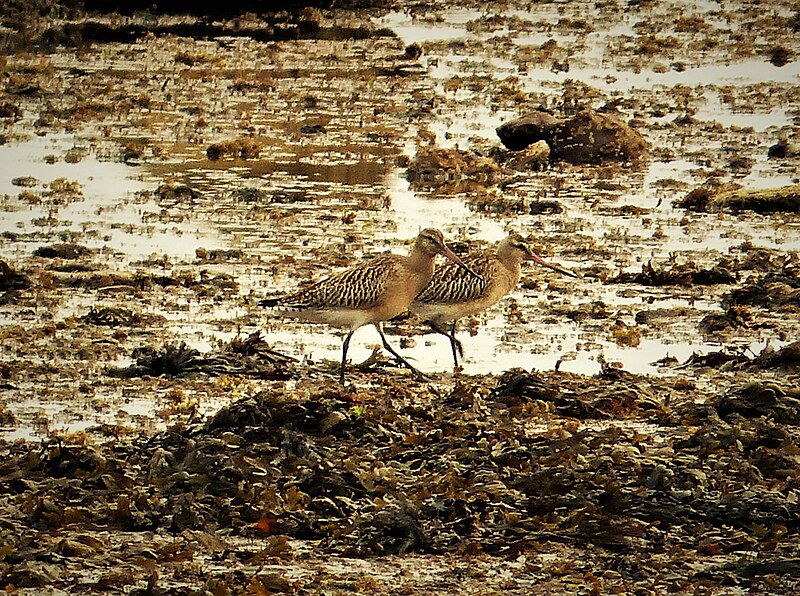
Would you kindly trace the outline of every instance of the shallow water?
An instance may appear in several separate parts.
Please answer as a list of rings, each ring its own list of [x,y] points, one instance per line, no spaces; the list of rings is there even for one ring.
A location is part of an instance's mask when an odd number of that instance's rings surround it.
[[[639,24],[623,12],[594,14],[594,3],[537,5],[535,14],[505,4],[482,10],[442,7],[421,13],[389,12],[372,23],[396,31],[398,38],[264,44],[245,38],[206,40],[147,39],[131,44],[104,44],[84,53],[56,52],[45,59],[54,70],[52,85],[67,85],[61,104],[70,105],[75,77],[87,79],[99,98],[106,86],[150,102],[102,123],[72,123],[76,131],[44,130],[42,137],[31,132],[36,114],[47,106],[34,97],[22,120],[5,128],[14,135],[0,149],[1,222],[0,257],[24,267],[35,248],[68,239],[95,249],[88,262],[98,268],[163,274],[232,275],[238,284],[237,293],[206,300],[183,288],[133,298],[76,290],[51,307],[43,303],[26,313],[0,308],[2,324],[36,326],[82,316],[93,306],[124,304],[137,312],[166,317],[156,336],[149,330],[132,330],[119,349],[128,355],[136,346],[182,341],[205,352],[238,335],[259,330],[274,348],[300,360],[339,362],[342,334],[325,327],[273,319],[253,304],[261,296],[292,290],[304,279],[320,277],[357,259],[387,250],[403,253],[421,228],[440,226],[452,243],[492,244],[513,229],[535,237],[548,258],[583,275],[576,281],[527,265],[524,274],[534,289],[519,290],[460,331],[466,374],[497,373],[512,367],[596,374],[604,361],[638,374],[685,375],[688,371],[654,363],[669,355],[682,362],[695,353],[785,345],[787,335],[774,323],[721,336],[703,336],[696,327],[704,314],[722,311],[720,298],[729,288],[648,288],[604,282],[620,272],[638,272],[647,263],[694,262],[710,267],[745,243],[783,251],[800,250],[800,224],[796,217],[689,213],[671,204],[704,180],[703,170],[726,169],[730,157],[747,156],[754,162],[749,170],[725,176],[748,187],[768,188],[797,182],[794,163],[767,159],[767,150],[780,134],[796,133],[797,103],[786,100],[800,81],[800,61],[776,68],[761,55],[738,56],[716,49],[700,54],[636,56],[632,45],[640,38]],[[449,192],[413,187],[397,157],[413,158],[422,142],[417,131],[433,133],[437,147],[497,146],[496,126],[542,104],[558,107],[568,86],[586,85],[587,103],[596,108],[617,100],[637,100],[622,116],[643,121],[642,133],[652,142],[655,156],[642,170],[553,165],[542,172],[522,173],[502,190],[467,184]],[[409,360],[426,373],[450,372],[452,365],[448,340],[435,334],[422,335],[415,323],[389,324],[389,338]],[[691,307],[693,316],[644,330],[637,346],[619,345],[608,328],[616,320],[633,327],[638,310]],[[478,198],[559,201],[563,214],[483,213],[472,206]],[[209,161],[204,152],[209,143],[246,134],[263,141],[258,159]],[[189,184],[200,197],[184,203],[159,200],[152,192],[163,183]],[[367,359],[380,338],[369,328],[357,331],[349,353],[353,363]],[[561,313],[602,300],[607,308],[605,320],[572,322]],[[48,184],[60,178],[79,183],[80,195],[62,204],[47,196]],[[120,144],[144,138],[145,156],[128,166],[120,160]],[[714,3],[690,7],[724,33],[729,25]],[[240,249],[243,256],[205,263],[197,250]],[[425,49],[418,65],[400,60],[403,47],[416,41]],[[176,66],[175,55],[186,48],[212,63]],[[406,78],[362,72],[369,56],[375,69],[406,68]],[[558,23],[566,17],[591,21],[590,33]],[[84,421],[67,422],[51,414],[51,428],[84,429]],[[548,39],[556,40],[556,54],[543,60],[536,52]],[[236,199],[242,189],[264,191],[267,200]],[[300,135],[300,124],[323,124],[325,134]],[[26,189],[11,183],[18,176],[33,176],[36,185]],[[19,409],[32,421],[36,403],[22,399]],[[696,123],[678,127],[673,121],[690,113]],[[39,202],[19,198],[25,189],[39,196]],[[642,208],[641,215],[629,215],[619,207]],[[75,150],[82,156],[75,164],[64,158]],[[456,76],[463,82],[454,89],[447,85]],[[554,64],[568,58],[569,70]]]
[[[49,135],[44,137],[34,136],[24,141],[0,146],[0,196],[5,195],[2,206],[2,230],[22,234],[42,235],[41,241],[22,244],[0,243],[0,258],[15,258],[27,251],[51,242],[48,232],[54,231],[63,236],[81,235],[81,243],[91,248],[123,255],[121,262],[126,263],[155,254],[184,259],[193,255],[205,226],[198,222],[188,225],[158,222],[160,209],[152,198],[139,199],[138,192],[154,189],[157,185],[152,179],[145,181],[147,172],[112,159],[100,159],[90,140],[76,138],[71,135]],[[13,185],[12,180],[21,177],[33,177],[37,183],[27,191],[46,192],[52,182],[61,178],[79,183],[81,195],[66,204],[52,205],[45,198],[39,206],[21,201],[18,194],[26,188]],[[74,164],[62,158],[67,152],[76,148],[87,155]],[[55,163],[47,163],[46,156],[55,156]],[[36,222],[46,220],[45,225]]]

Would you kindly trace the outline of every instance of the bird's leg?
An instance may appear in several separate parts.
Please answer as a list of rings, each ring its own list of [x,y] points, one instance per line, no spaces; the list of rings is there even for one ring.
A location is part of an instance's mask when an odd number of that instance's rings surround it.
[[[389,353],[393,355],[395,359],[413,372],[420,378],[424,378],[423,374],[413,366],[390,346],[382,330],[381,324],[379,322],[374,324],[382,340],[383,346]]]
[[[350,331],[346,337],[343,343],[343,349],[341,365],[340,370],[340,382],[344,387],[345,383],[345,367],[347,354],[351,338],[352,338],[354,331]]]
[[[450,341],[454,362],[454,367],[458,368],[459,364],[458,361],[459,355],[463,360],[463,348],[462,344],[455,336],[455,330],[457,321],[453,321],[450,327],[449,331],[437,324],[429,321],[430,326],[434,331],[447,337]]]
[[[451,325],[450,330],[449,338],[451,342],[451,347],[453,351],[454,363],[456,368],[459,366],[458,361],[457,352],[459,357],[463,360],[464,356],[463,346],[461,342],[455,337],[455,332],[457,321],[458,320],[454,320]]]

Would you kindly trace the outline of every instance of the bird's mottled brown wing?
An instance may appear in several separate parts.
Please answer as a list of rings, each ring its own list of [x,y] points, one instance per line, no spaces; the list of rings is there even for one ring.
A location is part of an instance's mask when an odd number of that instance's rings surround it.
[[[430,282],[422,292],[416,297],[415,301],[427,304],[450,304],[466,302],[478,299],[486,292],[489,281],[493,278],[492,269],[496,264],[493,255],[488,253],[482,253],[475,255],[471,255],[463,259],[465,264],[482,277],[476,277],[458,266],[450,263],[437,268]]]
[[[326,278],[297,293],[287,297],[280,303],[285,306],[300,308],[366,308],[375,305],[382,296],[396,264],[397,256],[387,252],[362,264]]]

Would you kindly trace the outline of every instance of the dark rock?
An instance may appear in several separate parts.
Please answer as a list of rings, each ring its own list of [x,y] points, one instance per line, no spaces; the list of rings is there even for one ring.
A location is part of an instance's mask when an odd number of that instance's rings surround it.
[[[534,143],[517,152],[513,152],[505,164],[511,168],[516,170],[525,172],[542,170],[548,164],[550,157],[550,146],[543,140]]]
[[[661,325],[670,325],[673,321],[690,317],[695,312],[692,308],[686,307],[676,307],[672,308],[660,308],[640,311],[635,314],[635,320],[637,324],[654,326]]]
[[[11,180],[11,182],[14,186],[27,187],[35,187],[38,183],[38,179],[32,176],[23,176],[19,177],[16,177]]]
[[[565,208],[560,202],[551,200],[537,200],[530,203],[530,215],[557,214],[565,213]]]
[[[546,112],[537,111],[515,120],[504,123],[496,129],[497,134],[505,147],[513,151],[519,151],[540,140],[547,141],[554,136],[554,132],[564,122]]]
[[[122,326],[132,326],[141,323],[142,317],[128,309],[120,307],[103,307],[98,309],[92,308],[82,319],[84,322],[96,325],[113,327]]]
[[[755,190],[739,188],[720,184],[707,183],[689,192],[685,197],[674,202],[676,206],[699,212],[732,212],[751,211],[761,214],[784,213],[800,213],[800,185],[796,184],[777,188]]]
[[[711,313],[707,315],[700,321],[699,328],[702,333],[712,333],[731,329],[744,328],[749,327],[753,318],[751,314],[745,307],[739,306],[732,306],[723,313]]]
[[[231,199],[236,202],[259,203],[269,203],[270,196],[268,192],[262,189],[249,187],[247,188],[237,189],[231,192]]]
[[[160,201],[176,204],[188,201],[192,201],[202,196],[199,192],[187,186],[183,185],[162,184],[156,189],[155,194]]]
[[[796,143],[791,143],[785,140],[782,140],[768,148],[768,157],[772,159],[775,158],[781,159],[789,157],[794,157],[800,155],[800,146]]]
[[[648,143],[640,134],[613,115],[600,113],[586,109],[567,120],[559,119],[545,112],[537,112],[503,124],[497,128],[497,133],[502,143],[510,150],[521,150],[538,141],[545,141],[550,148],[552,158],[577,163],[595,163],[607,161],[634,161],[647,157]]]
[[[7,118],[15,121],[21,119],[23,114],[22,109],[15,105],[6,101],[5,103],[0,104],[0,118]]]
[[[792,53],[789,49],[782,46],[773,46],[769,52],[769,62],[778,67],[783,67],[791,61]]]
[[[736,289],[723,297],[722,304],[726,308],[738,305],[745,305],[756,306],[772,310],[794,309],[800,306],[800,278],[788,270],[781,273],[770,273],[759,279]]]
[[[728,284],[735,283],[736,277],[723,266],[718,265],[710,269],[699,269],[695,263],[673,264],[670,269],[656,269],[651,262],[643,264],[641,273],[623,273],[608,281],[612,283],[635,283],[643,285],[656,287],[670,285],[678,285],[682,286]]]
[[[0,260],[0,292],[11,292],[29,287],[31,282],[27,276],[16,271],[14,268],[4,261]]]
[[[762,214],[781,213],[800,213],[800,185],[791,185],[774,189],[754,190],[742,190],[726,192],[718,195],[713,198],[711,206],[711,211],[728,211],[732,212],[751,211]]]
[[[228,156],[244,159],[258,158],[262,148],[260,143],[253,139],[247,136],[212,144],[207,148],[206,153],[209,160],[216,161]]]
[[[576,163],[611,160],[622,161],[634,161],[647,155],[647,142],[639,133],[625,124],[615,116],[607,114],[601,114],[584,109],[565,123],[563,127],[549,143],[553,154],[557,158]]]

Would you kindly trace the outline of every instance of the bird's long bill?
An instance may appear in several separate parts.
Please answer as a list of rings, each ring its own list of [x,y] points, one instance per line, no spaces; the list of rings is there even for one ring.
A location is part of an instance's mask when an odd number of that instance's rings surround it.
[[[482,278],[482,276],[474,271],[468,266],[454,253],[446,246],[441,246],[439,251],[441,255],[442,255],[459,266],[472,275],[477,278]]]
[[[577,274],[569,270],[558,265],[552,264],[546,261],[536,254],[532,252],[529,254],[529,258],[537,264],[555,271],[562,274],[577,278]]]

